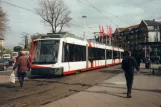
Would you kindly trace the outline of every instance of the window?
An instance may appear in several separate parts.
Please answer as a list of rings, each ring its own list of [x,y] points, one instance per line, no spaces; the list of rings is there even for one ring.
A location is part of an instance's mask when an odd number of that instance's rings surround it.
[[[112,50],[106,50],[106,59],[112,59]]]
[[[117,59],[117,51],[113,51],[113,59]]]
[[[134,33],[134,31],[131,31],[131,33]]]
[[[89,47],[89,53],[88,53],[90,58],[93,58],[93,60],[104,60],[105,58],[105,50],[104,49],[94,48]]]
[[[121,52],[121,58],[123,58],[123,52]]]
[[[35,41],[34,44],[34,48],[35,46],[34,51],[34,55],[33,60],[34,58],[33,63],[36,64],[53,64],[57,62],[58,61],[58,57],[59,43],[61,41],[57,40],[38,40],[40,41]]]
[[[62,55],[63,53],[62,58],[62,62],[70,62],[81,61],[85,61],[86,59],[86,47],[84,46],[72,44],[67,43],[63,43],[63,50]]]
[[[154,30],[154,26],[148,26],[148,30]]]

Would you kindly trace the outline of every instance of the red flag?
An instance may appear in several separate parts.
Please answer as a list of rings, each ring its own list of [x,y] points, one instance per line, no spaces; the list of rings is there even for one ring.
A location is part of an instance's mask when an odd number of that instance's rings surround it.
[[[112,37],[112,29],[110,25],[109,28],[109,37]]]
[[[112,26],[111,28],[111,38],[112,36]]]
[[[104,36],[104,29],[102,25],[102,36]]]
[[[110,36],[109,35],[108,24],[107,26],[106,24],[107,31],[106,35]]]
[[[101,31],[102,32],[101,30],[101,26],[99,24],[99,32],[101,37],[102,35]]]

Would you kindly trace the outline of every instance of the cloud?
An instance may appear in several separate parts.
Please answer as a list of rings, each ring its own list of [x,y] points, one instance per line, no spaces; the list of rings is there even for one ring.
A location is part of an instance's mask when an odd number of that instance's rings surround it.
[[[91,34],[98,31],[98,25],[100,24],[105,27],[106,25],[107,24],[112,26],[114,31],[117,25],[120,27],[125,27],[133,25],[138,24],[144,19],[161,19],[160,10],[161,10],[160,3],[161,5],[161,0],[109,0],[87,0],[91,3],[97,8],[102,10],[105,12],[100,12],[97,10],[82,3],[81,2],[83,2],[89,5],[87,1],[85,0],[79,0],[80,2],[76,0],[64,0],[65,2],[70,8],[72,12],[71,15],[73,19],[70,23],[72,23],[77,25],[79,26],[70,25],[70,27],[65,27],[64,30],[73,33],[78,36],[82,37],[84,29],[83,30],[84,25],[82,17],[82,15],[86,15],[87,16],[85,25],[86,29],[86,38],[91,38],[95,35]],[[21,40],[21,33],[24,32],[31,34],[39,32],[40,33],[47,33],[51,31],[51,29],[49,26],[45,26],[41,21],[41,18],[35,14],[31,12],[18,8],[2,3],[1,4],[5,12],[7,12],[9,21],[10,31],[6,33],[5,44],[5,46],[9,47],[15,45],[17,45]],[[7,2],[29,9],[33,11],[37,6],[38,8],[37,0],[8,0]]]

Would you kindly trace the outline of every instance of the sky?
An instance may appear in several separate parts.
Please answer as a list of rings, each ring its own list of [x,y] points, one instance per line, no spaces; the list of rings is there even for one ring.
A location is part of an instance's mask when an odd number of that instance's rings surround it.
[[[76,36],[83,37],[84,25],[85,25],[85,36],[87,39],[91,38],[95,37],[94,36],[93,32],[98,32],[99,30],[98,25],[104,26],[105,33],[106,31],[106,25],[110,26],[113,28],[113,32],[117,27],[126,27],[138,24],[143,20],[153,20],[151,19],[161,20],[161,16],[160,12],[161,8],[161,0],[64,0],[64,2],[68,5],[72,12],[70,16],[73,18],[71,22],[70,23],[81,26],[82,27],[71,25],[68,27],[64,27],[64,30],[72,33],[76,35]],[[4,47],[7,48],[12,48],[17,45],[22,41],[23,32],[27,33],[30,35],[37,33],[40,33],[45,34],[51,32],[51,28],[43,23],[42,24],[42,19],[36,14],[32,12],[15,7],[1,2],[0,5],[7,14],[8,22],[8,30],[5,34],[4,37]],[[21,7],[28,9],[35,12],[35,8],[38,8],[38,0],[1,0]],[[91,3],[95,8],[91,7],[89,3]],[[87,16],[87,18],[83,19],[82,16]],[[84,23],[85,20],[85,24]]]

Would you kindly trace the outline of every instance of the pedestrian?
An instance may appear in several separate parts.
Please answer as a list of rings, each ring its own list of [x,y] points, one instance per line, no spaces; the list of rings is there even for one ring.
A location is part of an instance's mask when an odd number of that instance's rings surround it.
[[[129,51],[128,51],[126,52],[125,53],[126,56],[123,58],[122,65],[122,69],[124,70],[125,74],[127,89],[127,98],[131,98],[131,93],[133,81],[134,75],[134,69],[136,68],[139,73],[139,68],[137,63],[134,57],[131,56],[131,52]]]
[[[23,87],[24,79],[25,75],[26,77],[26,72],[30,70],[30,64],[29,60],[22,51],[21,51],[18,58],[17,59],[15,64],[13,68],[13,72],[17,67],[17,72],[18,76],[17,74],[19,82],[20,83],[20,87]]]

